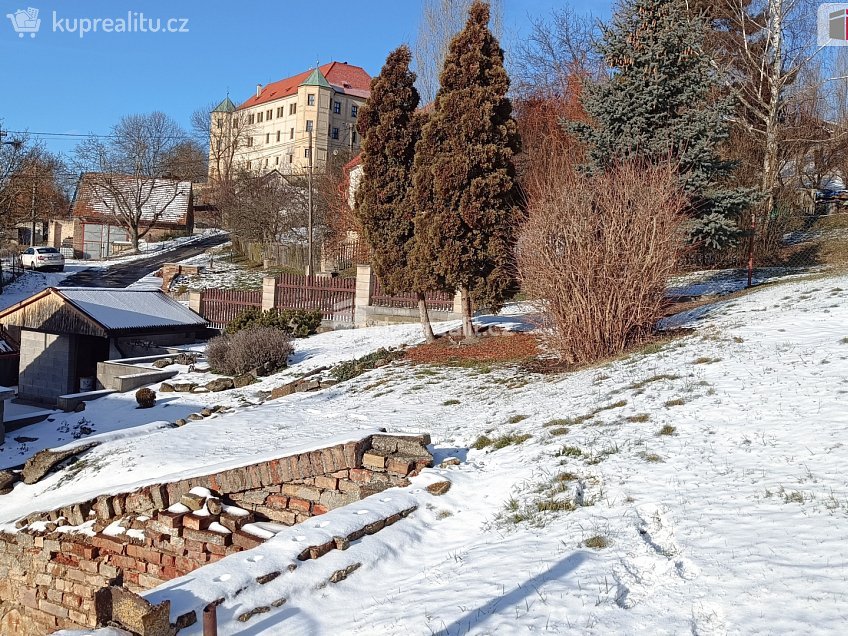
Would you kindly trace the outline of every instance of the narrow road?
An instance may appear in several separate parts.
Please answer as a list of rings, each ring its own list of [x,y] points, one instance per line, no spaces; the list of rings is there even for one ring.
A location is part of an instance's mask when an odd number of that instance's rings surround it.
[[[155,254],[149,257],[115,265],[105,270],[95,268],[83,270],[64,279],[60,285],[62,287],[89,287],[124,288],[128,286],[160,268],[164,263],[177,262],[199,255],[210,248],[225,243],[231,239],[228,234],[218,234],[192,243],[185,246]]]

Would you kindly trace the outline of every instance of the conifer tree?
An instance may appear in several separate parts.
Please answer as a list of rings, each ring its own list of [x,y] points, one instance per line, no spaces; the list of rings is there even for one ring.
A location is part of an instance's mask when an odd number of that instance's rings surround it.
[[[520,141],[508,97],[509,78],[503,64],[503,51],[489,29],[489,4],[475,0],[470,9],[466,26],[451,42],[442,73],[433,111],[424,127],[416,151],[414,178],[414,192],[417,209],[415,220],[416,244],[414,255],[416,270],[432,272],[438,289],[461,291],[463,307],[463,332],[466,337],[473,337],[472,302],[496,311],[517,288],[514,266],[515,231],[521,212],[513,158],[519,149]]]
[[[591,168],[603,169],[622,159],[637,157],[656,163],[671,161],[678,164],[685,191],[690,198],[689,214],[693,219],[691,238],[693,242],[715,248],[733,245],[738,234],[736,223],[740,213],[753,200],[751,189],[730,189],[724,185],[734,165],[721,159],[718,148],[728,138],[728,125],[734,104],[728,99],[717,99],[720,87],[709,57],[704,50],[705,23],[688,11],[686,0],[622,0],[611,25],[604,30],[600,50],[613,72],[607,81],[586,86],[583,103],[594,124],[575,123],[569,126],[589,143]]]
[[[410,256],[415,240],[413,217],[415,208],[411,199],[413,164],[423,116],[418,113],[419,95],[414,85],[416,77],[410,70],[411,53],[408,47],[401,46],[389,55],[379,75],[372,81],[370,97],[360,113],[358,129],[362,137],[362,155],[363,177],[357,192],[356,214],[372,252],[372,266],[388,294],[414,291],[417,295],[423,331],[428,342],[434,339],[426,305],[426,278],[410,266]]]

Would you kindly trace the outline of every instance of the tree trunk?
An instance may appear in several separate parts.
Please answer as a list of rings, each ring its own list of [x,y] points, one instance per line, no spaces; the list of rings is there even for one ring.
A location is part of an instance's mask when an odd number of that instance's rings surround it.
[[[461,298],[461,302],[463,313],[463,321],[462,328],[464,338],[472,338],[476,336],[476,333],[474,329],[472,317],[472,304],[470,294],[468,288],[465,286],[460,287]]]
[[[424,293],[418,293],[417,296],[420,319],[423,332],[426,342],[430,343],[435,341],[435,337],[429,317],[428,309],[426,303],[426,298]]]
[[[772,42],[773,56],[770,79],[770,92],[765,124],[765,144],[763,160],[763,172],[761,186],[764,196],[762,218],[760,222],[763,226],[768,222],[775,203],[775,193],[779,150],[778,139],[779,114],[783,73],[783,0],[770,0],[770,9],[769,38]],[[748,287],[752,287],[755,262],[755,251],[757,227],[757,220],[756,206],[751,206],[751,223],[748,251]]]
[[[140,237],[139,228],[136,226],[130,228],[130,232],[132,247],[134,253],[139,253],[139,245]]]

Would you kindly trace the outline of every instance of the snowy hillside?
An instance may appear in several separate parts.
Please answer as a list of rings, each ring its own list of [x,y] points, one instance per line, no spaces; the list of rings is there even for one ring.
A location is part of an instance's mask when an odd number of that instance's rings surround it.
[[[135,429],[137,436],[106,443],[89,454],[90,462],[69,486],[58,474],[33,487],[20,486],[4,500],[3,522],[20,513],[36,487],[51,503],[106,484],[136,483],[174,471],[178,456],[180,469],[230,464],[275,448],[362,429],[431,433],[437,466],[422,475],[405,496],[418,497],[420,509],[402,523],[383,530],[370,550],[362,552],[362,567],[343,582],[320,590],[301,589],[251,627],[222,622],[222,634],[502,634],[536,632],[586,634],[633,633],[841,633],[848,618],[846,570],[848,527],[848,276],[782,283],[678,317],[672,324],[695,327],[692,334],[615,362],[573,374],[539,375],[515,367],[446,368],[396,363],[319,393],[297,395],[175,429]],[[308,348],[330,337],[357,356],[369,333],[389,345],[418,339],[413,327],[333,333],[304,341]],[[436,474],[454,482],[449,492],[438,499],[421,491]],[[248,556],[235,555],[222,562],[237,568]],[[461,459],[458,466],[438,468],[447,456]],[[200,634],[199,625],[180,633]]]

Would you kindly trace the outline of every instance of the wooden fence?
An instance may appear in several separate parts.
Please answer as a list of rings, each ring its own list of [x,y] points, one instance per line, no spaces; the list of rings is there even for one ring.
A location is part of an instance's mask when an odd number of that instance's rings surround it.
[[[321,310],[324,320],[347,323],[353,323],[356,291],[356,279],[350,278],[309,277],[301,274],[279,274],[276,281],[274,306],[278,309],[288,309]]]
[[[372,274],[372,286],[371,305],[379,307],[404,308],[411,309],[417,308],[418,304],[418,300],[415,294],[407,293],[391,296],[387,295],[383,290],[382,285],[377,277]],[[439,292],[432,292],[427,294],[426,299],[427,306],[430,310],[439,311],[453,311],[454,294]]]
[[[200,313],[214,328],[222,328],[244,310],[248,308],[262,308],[262,290],[253,291],[221,290],[208,289],[201,292],[200,303]]]

